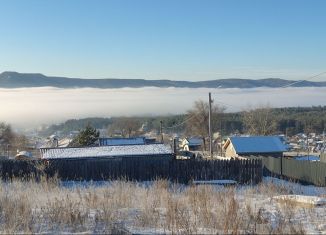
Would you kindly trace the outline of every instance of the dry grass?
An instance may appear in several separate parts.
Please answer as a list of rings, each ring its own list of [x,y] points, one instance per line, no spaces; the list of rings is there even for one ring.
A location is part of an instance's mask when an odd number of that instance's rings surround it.
[[[270,184],[263,184],[252,187],[246,187],[242,189],[230,187],[196,186],[187,186],[172,184],[164,180],[157,180],[148,185],[122,181],[114,181],[101,186],[95,185],[64,187],[55,179],[38,182],[30,181],[24,182],[17,180],[10,182],[0,182],[0,232],[5,233],[81,232],[98,233],[122,233],[126,230],[142,231],[145,227],[156,233],[190,234],[215,233],[227,233],[231,234],[248,233],[258,234],[265,233],[271,234],[290,233],[305,233],[303,222],[296,219],[298,209],[304,210],[305,220],[317,218],[313,210],[298,208],[290,202],[279,204],[268,198],[277,195],[290,193],[291,189]]]

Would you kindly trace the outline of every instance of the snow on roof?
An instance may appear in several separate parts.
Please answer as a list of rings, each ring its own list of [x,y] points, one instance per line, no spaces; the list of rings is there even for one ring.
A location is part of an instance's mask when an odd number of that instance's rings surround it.
[[[52,135],[47,138],[51,139],[58,139],[58,136],[56,135]]]
[[[71,138],[64,138],[60,140],[59,139],[58,146],[59,147],[68,147],[68,146],[73,139]]]
[[[41,143],[39,148],[47,148],[56,147],[56,143],[52,140],[48,140],[46,141],[42,143]]]
[[[140,145],[145,144],[145,138],[143,137],[135,137],[133,138],[101,138],[99,139],[100,143],[100,146],[106,146],[123,145]]]
[[[16,157],[21,156],[23,156],[27,157],[32,158],[32,153],[25,151],[20,151],[16,156]]]
[[[171,155],[172,151],[171,147],[163,144],[150,144],[148,145],[132,145],[110,146],[87,147],[75,148],[55,148],[43,149],[41,150],[43,159],[49,159],[72,158],[83,158],[104,157],[108,157],[131,156],[129,157],[138,156],[142,156],[149,155],[147,156],[164,155]]]
[[[268,153],[279,152],[283,152],[287,151],[287,146],[283,144],[279,137],[277,136],[252,136],[248,137],[230,137],[230,139],[237,153]]]

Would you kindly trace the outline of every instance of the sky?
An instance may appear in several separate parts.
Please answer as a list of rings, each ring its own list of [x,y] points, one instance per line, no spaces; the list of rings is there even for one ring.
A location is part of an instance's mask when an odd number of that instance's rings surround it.
[[[209,0],[98,0],[0,0],[0,72],[11,71],[30,73],[42,73],[46,75],[88,78],[132,78],[186,80],[195,81],[228,78],[261,78],[274,77],[299,80],[326,71],[325,63],[326,59],[326,0]]]

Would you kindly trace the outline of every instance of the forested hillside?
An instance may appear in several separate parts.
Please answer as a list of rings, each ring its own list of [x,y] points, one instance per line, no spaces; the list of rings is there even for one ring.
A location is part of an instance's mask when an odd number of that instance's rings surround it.
[[[83,88],[87,87],[96,88],[119,88],[130,87],[134,88],[147,87],[160,87],[197,88],[248,88],[265,87],[276,88],[291,85],[294,87],[326,87],[326,82],[322,81],[318,82],[312,81],[302,81],[298,82],[293,80],[288,80],[277,78],[251,79],[241,79],[237,78],[219,79],[204,81],[185,81],[163,80],[130,79],[107,78],[103,79],[88,79],[74,78],[45,76],[44,74],[35,73],[2,72],[4,73],[0,73],[0,87],[5,88],[16,88],[39,87],[75,88]]]

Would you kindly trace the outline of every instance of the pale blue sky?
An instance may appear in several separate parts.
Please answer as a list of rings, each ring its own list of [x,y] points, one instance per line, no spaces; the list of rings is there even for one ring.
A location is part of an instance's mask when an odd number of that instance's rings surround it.
[[[301,79],[325,71],[326,53],[326,0],[240,0],[236,1],[202,0],[195,1],[185,0],[114,0],[0,0],[0,71],[37,72],[50,75],[91,78],[135,78],[185,80],[205,80],[235,77],[246,78],[256,78],[277,77],[291,79]]]

